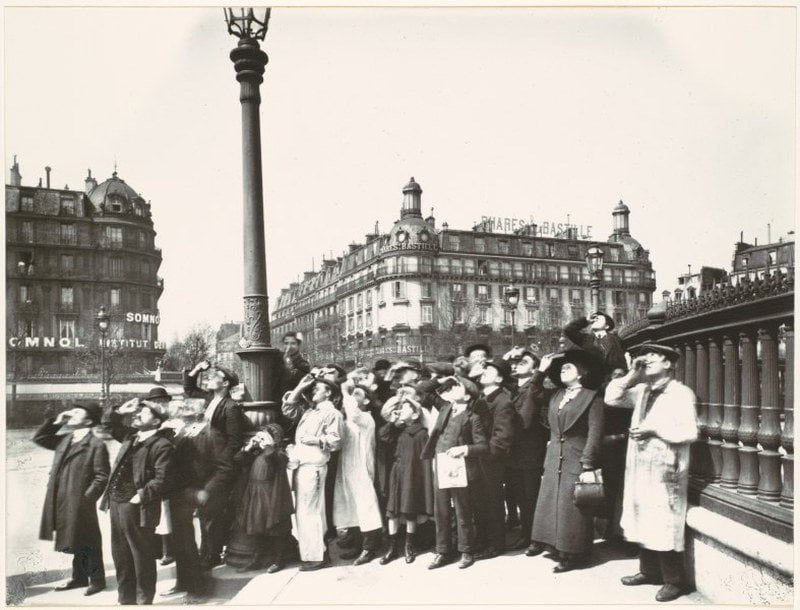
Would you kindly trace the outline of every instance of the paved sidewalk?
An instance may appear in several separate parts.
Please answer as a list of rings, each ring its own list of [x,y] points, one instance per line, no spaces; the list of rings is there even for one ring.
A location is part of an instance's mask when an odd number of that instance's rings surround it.
[[[334,558],[334,566],[314,572],[300,572],[295,564],[276,574],[268,574],[263,570],[241,574],[226,565],[211,571],[215,581],[213,594],[204,605],[357,605],[403,604],[484,606],[509,604],[632,605],[655,604],[656,585],[625,587],[620,584],[619,577],[637,572],[638,559],[623,556],[622,551],[597,543],[591,567],[562,574],[551,572],[555,562],[545,556],[527,558],[520,550],[491,560],[478,562],[467,570],[460,570],[455,563],[436,570],[426,569],[433,553],[422,553],[410,566],[401,558],[384,567],[376,560],[366,565],[355,567],[348,562]],[[113,566],[109,566],[107,590],[89,598],[83,596],[83,589],[55,593],[52,588],[59,581],[33,582],[23,588],[10,583],[22,581],[19,577],[9,577],[9,603],[29,605],[90,606],[111,606],[116,604],[116,584],[113,573]],[[159,567],[158,591],[168,590],[174,583],[174,567]],[[675,600],[674,605],[708,603],[696,592]],[[164,598],[156,594],[155,605],[181,605],[183,597]]]

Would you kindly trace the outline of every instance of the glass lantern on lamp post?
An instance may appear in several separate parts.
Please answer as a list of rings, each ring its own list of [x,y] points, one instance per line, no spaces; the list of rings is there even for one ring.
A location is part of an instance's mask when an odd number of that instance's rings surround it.
[[[592,313],[599,311],[600,307],[600,293],[599,292],[603,269],[604,252],[598,245],[593,245],[587,249],[585,259],[590,277],[591,303]]]
[[[520,290],[511,283],[505,290],[504,293],[505,305],[510,312],[511,320],[511,347],[515,347],[515,316],[517,307],[519,302]]]

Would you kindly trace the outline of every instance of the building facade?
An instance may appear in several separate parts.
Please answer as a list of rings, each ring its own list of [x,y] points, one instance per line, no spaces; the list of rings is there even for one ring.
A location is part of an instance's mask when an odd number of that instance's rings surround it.
[[[95,317],[102,305],[110,317],[105,349],[106,357],[113,360],[113,371],[121,374],[154,370],[165,348],[158,338],[159,313],[158,301],[163,289],[163,281],[157,274],[162,258],[161,250],[154,243],[155,234],[150,204],[114,172],[111,178],[99,184],[88,171],[83,191],[51,187],[49,166],[45,185],[25,186],[15,157],[6,193],[6,314],[8,373],[14,381],[46,377],[86,375],[99,371],[100,336]]]
[[[313,362],[370,363],[379,358],[411,357],[430,362],[458,353],[472,341],[486,342],[499,351],[513,345],[535,345],[544,350],[556,349],[563,326],[572,319],[590,313],[590,280],[585,258],[588,247],[596,243],[603,249],[605,262],[600,290],[600,307],[621,324],[643,315],[651,305],[656,282],[648,252],[630,235],[628,207],[621,202],[612,211],[614,229],[607,241],[598,243],[581,238],[576,226],[567,225],[548,233],[533,224],[504,223],[511,230],[502,233],[503,222],[483,222],[468,230],[451,229],[446,223],[438,227],[434,216],[421,216],[421,186],[412,178],[403,189],[403,202],[399,219],[388,234],[369,233],[363,243],[353,243],[342,257],[323,261],[320,270],[305,273],[303,280],[283,289],[276,301],[271,324],[273,345],[289,330],[301,330],[305,338],[303,351]],[[505,295],[510,284],[520,290],[519,303],[509,308]]]

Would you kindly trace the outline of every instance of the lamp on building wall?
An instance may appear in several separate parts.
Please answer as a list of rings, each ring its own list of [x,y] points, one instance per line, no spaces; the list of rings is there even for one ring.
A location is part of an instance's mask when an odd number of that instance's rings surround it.
[[[99,312],[95,315],[96,325],[101,337],[100,345],[101,349],[101,379],[100,402],[101,408],[105,409],[107,398],[107,394],[105,354],[106,337],[109,329],[110,322],[110,318],[105,310],[105,306],[101,306]]]
[[[600,285],[602,277],[604,257],[604,252],[598,245],[593,245],[587,249],[585,259],[587,264],[587,268],[590,276],[591,304],[592,312],[597,312],[600,308]]]
[[[279,404],[278,370],[281,366],[281,352],[270,345],[270,336],[266,266],[260,118],[260,88],[268,58],[266,53],[259,48],[259,41],[265,40],[272,8],[228,8],[224,10],[228,33],[238,38],[238,44],[230,53],[240,87],[239,99],[242,115],[243,205],[244,304],[244,319],[240,349],[236,352],[242,362],[243,381],[253,400],[245,404],[245,412],[250,419],[272,419]]]
[[[517,307],[519,302],[520,290],[511,283],[504,291],[505,304],[509,311],[511,316],[511,347],[513,348],[515,344],[515,316]]]

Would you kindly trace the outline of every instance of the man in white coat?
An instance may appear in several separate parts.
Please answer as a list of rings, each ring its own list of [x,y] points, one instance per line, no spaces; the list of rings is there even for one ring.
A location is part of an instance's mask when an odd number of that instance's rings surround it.
[[[622,584],[629,586],[645,584],[663,584],[656,595],[656,600],[662,602],[674,600],[687,592],[683,561],[685,520],[686,516],[690,446],[697,437],[695,396],[691,389],[674,379],[674,366],[679,357],[679,352],[665,345],[646,343],[635,352],[636,356],[628,373],[624,376],[610,381],[605,391],[605,402],[611,406],[631,406],[633,413],[627,452],[621,525],[626,539],[641,545],[639,573],[622,578]]]
[[[342,403],[344,414],[343,438],[334,491],[333,519],[337,529],[359,529],[361,533],[361,546],[341,553],[342,559],[355,559],[354,565],[366,564],[377,556],[381,542],[382,523],[380,507],[374,485],[375,433],[375,422],[369,410],[372,399],[372,392],[367,385],[357,385],[358,378],[365,373],[357,370],[348,375],[347,380],[342,385]]]

